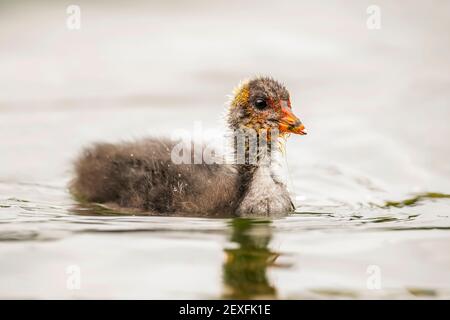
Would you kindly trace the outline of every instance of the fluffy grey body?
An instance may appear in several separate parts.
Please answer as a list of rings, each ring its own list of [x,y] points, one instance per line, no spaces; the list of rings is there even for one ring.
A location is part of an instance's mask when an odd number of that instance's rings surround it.
[[[294,209],[285,185],[273,177],[270,166],[227,164],[174,164],[171,159],[171,150],[176,142],[162,139],[148,139],[139,141],[117,144],[101,143],[85,149],[75,164],[75,178],[71,185],[72,192],[80,198],[86,201],[106,204],[111,206],[148,212],[154,214],[216,216],[230,215],[241,216],[276,216],[286,214]]]

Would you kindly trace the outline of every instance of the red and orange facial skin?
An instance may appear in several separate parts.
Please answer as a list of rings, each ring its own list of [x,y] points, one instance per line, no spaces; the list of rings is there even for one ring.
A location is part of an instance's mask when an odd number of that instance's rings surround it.
[[[291,133],[303,135],[307,134],[304,126],[297,116],[292,112],[290,99],[284,99],[276,101],[271,98],[267,98],[268,110],[265,112],[261,112],[263,117],[258,122],[265,118],[270,117],[270,113],[274,110],[277,114],[278,122],[278,129],[281,134],[286,134]]]
[[[231,128],[247,127],[257,131],[277,128],[280,135],[285,135],[291,133],[305,135],[305,128],[299,119],[293,114],[289,97],[289,93],[285,87],[280,83],[271,78],[263,77],[259,77],[242,83],[235,90],[228,117],[228,121]]]

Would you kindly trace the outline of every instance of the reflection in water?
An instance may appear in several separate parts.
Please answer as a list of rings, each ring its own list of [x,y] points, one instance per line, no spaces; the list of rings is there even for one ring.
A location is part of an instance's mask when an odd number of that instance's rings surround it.
[[[449,194],[438,193],[434,192],[427,192],[429,193],[425,193],[419,194],[411,198],[401,201],[398,202],[394,201],[387,201],[383,207],[384,208],[388,208],[392,207],[401,208],[411,206],[413,206],[420,202],[425,200],[440,199],[446,199],[450,198]]]
[[[231,236],[230,241],[238,246],[234,248],[225,249],[226,259],[223,266],[223,278],[225,290],[223,297],[227,299],[276,298],[276,288],[270,282],[267,275],[267,268],[273,264],[280,254],[270,251],[269,246],[272,235],[272,230],[271,221],[266,221],[247,219],[233,219],[230,225],[231,229]]]

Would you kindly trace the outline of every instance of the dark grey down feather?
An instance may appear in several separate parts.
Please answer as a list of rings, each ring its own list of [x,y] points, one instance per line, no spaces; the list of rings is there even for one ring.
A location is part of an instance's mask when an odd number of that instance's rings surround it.
[[[174,164],[171,160],[171,152],[174,142],[168,140],[154,139],[146,139],[138,142],[117,144],[100,143],[86,149],[75,163],[75,178],[72,183],[71,188],[74,194],[87,201],[103,203],[113,203],[125,208],[134,208],[157,213],[193,213],[214,214],[230,214],[234,212],[240,197],[239,187],[241,180],[235,168],[231,165],[207,164]]]

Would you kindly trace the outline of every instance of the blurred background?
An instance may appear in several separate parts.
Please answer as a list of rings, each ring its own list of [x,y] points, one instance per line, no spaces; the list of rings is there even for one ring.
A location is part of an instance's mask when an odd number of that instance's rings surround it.
[[[395,293],[403,297],[419,292],[439,297],[448,294],[449,241],[450,137],[450,3],[446,1],[234,1],[100,1],[0,1],[0,218],[2,222],[0,239],[9,244],[0,249],[0,297],[74,297],[64,286],[64,268],[70,261],[84,261],[100,279],[75,297],[95,297],[109,294],[113,297],[220,297],[222,256],[234,251],[220,251],[234,238],[229,236],[253,228],[226,221],[111,218],[73,214],[75,203],[65,188],[71,177],[72,162],[82,147],[94,141],[118,141],[150,135],[170,135],[175,128],[192,129],[194,121],[201,121],[204,128],[221,128],[226,97],[241,79],[255,75],[269,75],[285,83],[290,92],[294,111],[300,116],[308,131],[307,137],[291,137],[287,149],[287,158],[299,214],[265,228],[277,249],[265,244],[264,255],[272,257],[287,251],[292,268],[279,274],[277,280],[263,280],[270,297],[309,297],[311,288],[362,288],[355,291],[321,290],[322,295],[365,296],[365,268],[369,262],[385,266]],[[211,256],[201,254],[202,243],[193,238],[193,247],[186,246],[204,258],[200,269],[190,265],[176,247],[178,240],[195,236],[177,232],[194,228],[203,240],[212,227]],[[91,231],[151,229],[160,222],[170,233],[136,234],[132,232],[122,254],[105,249],[110,243],[103,236],[100,241]],[[132,268],[110,269],[111,265],[125,257],[142,265],[160,269],[148,282],[152,289],[133,292],[130,285],[142,275]],[[124,254],[140,250],[144,240],[156,247],[147,260]],[[380,12],[379,29],[370,28],[368,7],[375,4]],[[72,4],[80,8],[80,29],[70,29],[72,11],[67,11]],[[315,271],[304,278],[296,269],[296,257]],[[359,263],[336,260],[335,252],[340,249],[351,259],[358,253]],[[295,236],[312,245],[306,251],[319,260],[301,256],[302,248]],[[90,265],[98,251],[105,250],[104,265]],[[38,241],[57,239],[54,249]],[[198,286],[180,283],[187,280],[184,269]],[[398,270],[413,269],[418,273],[409,277]],[[344,235],[346,228],[357,228],[357,235]],[[243,275],[250,283],[237,281],[252,289],[251,276]],[[85,252],[76,251],[87,243],[93,244]],[[409,285],[423,291],[401,291]],[[225,263],[228,279],[234,269]],[[110,282],[113,277],[121,282],[115,288]],[[110,235],[113,244],[118,245],[117,235]],[[398,229],[414,230],[399,235]],[[333,236],[327,235],[328,229],[338,233]],[[169,273],[174,279],[162,282]],[[197,275],[210,279],[198,282]],[[87,233],[87,239],[73,235]],[[394,246],[391,250],[385,248],[386,242]],[[358,280],[349,280],[360,271]],[[34,262],[33,270],[29,265],[31,256]]]
[[[367,8],[373,3],[365,1],[323,1],[319,3],[282,1],[235,2],[230,1],[89,1],[0,1],[0,95],[2,154],[1,178],[58,182],[67,168],[66,163],[84,141],[124,138],[167,131],[173,126],[191,128],[193,121],[202,121],[204,126],[216,127],[222,115],[226,96],[241,79],[254,75],[270,75],[284,82],[291,92],[294,107],[311,133],[306,139],[295,138],[295,148],[301,149],[302,157],[291,160],[306,165],[346,170],[362,179],[370,177],[379,189],[401,194],[424,191],[449,191],[450,165],[448,135],[450,70],[448,37],[450,6],[446,1],[419,2],[378,1],[381,14],[380,29],[369,29]],[[74,4],[80,7],[80,29],[69,29],[67,8]],[[43,154],[43,162],[36,159]],[[177,117],[168,117],[174,111]]]

